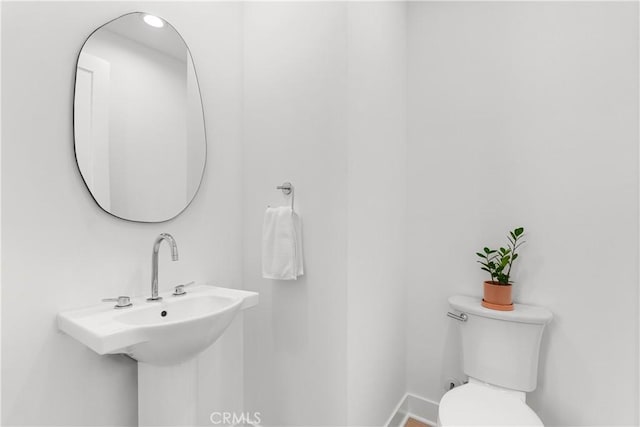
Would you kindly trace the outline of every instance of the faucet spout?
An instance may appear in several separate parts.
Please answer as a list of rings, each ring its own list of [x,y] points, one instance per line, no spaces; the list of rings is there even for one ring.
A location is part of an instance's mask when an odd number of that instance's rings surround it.
[[[175,241],[171,236],[167,234],[168,238],[170,238],[171,239],[166,241],[170,242],[170,245],[171,255],[172,261],[178,261],[179,259],[178,250],[177,245]]]
[[[170,248],[172,261],[177,261],[179,260],[177,245],[175,239],[169,233],[161,233],[154,242],[152,256],[152,268],[151,291],[151,297],[146,300],[149,301],[161,301],[163,298],[158,296],[158,255],[160,246],[163,240],[168,242]]]

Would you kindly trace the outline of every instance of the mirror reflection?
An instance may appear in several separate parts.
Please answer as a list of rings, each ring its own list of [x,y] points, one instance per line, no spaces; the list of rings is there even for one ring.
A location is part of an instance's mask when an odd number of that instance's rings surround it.
[[[114,20],[97,29],[86,41],[79,55],[76,74],[74,108],[74,128],[76,157],[81,174],[94,199],[102,209],[122,219],[144,222],[161,222],[175,217],[187,207],[197,192],[204,170],[206,154],[206,144],[202,105],[195,69],[190,53],[183,39],[169,23],[157,16],[141,13],[131,13]]]

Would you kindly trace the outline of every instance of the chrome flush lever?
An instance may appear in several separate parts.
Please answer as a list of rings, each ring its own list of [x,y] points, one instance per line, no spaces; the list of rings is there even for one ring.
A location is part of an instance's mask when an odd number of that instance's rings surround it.
[[[185,284],[182,284],[175,286],[175,289],[173,293],[174,296],[179,296],[186,295],[187,292],[183,289],[196,283],[194,282],[196,281],[192,281]]]
[[[116,298],[106,298],[101,300],[104,302],[116,302],[116,305],[114,305],[114,308],[119,309],[133,306],[130,300],[130,297],[126,296],[120,296]]]
[[[454,319],[462,322],[466,322],[468,318],[467,314],[463,313],[462,313],[459,315],[455,314],[451,312],[447,312],[447,316]]]

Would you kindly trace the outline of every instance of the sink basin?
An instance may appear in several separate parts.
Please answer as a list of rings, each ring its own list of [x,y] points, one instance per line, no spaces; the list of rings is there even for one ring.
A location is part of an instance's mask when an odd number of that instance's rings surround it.
[[[189,360],[214,343],[231,323],[239,311],[256,305],[258,301],[258,293],[233,289],[201,285],[190,287],[186,295],[174,296],[170,293],[162,294],[162,302],[147,302],[144,297],[134,298],[132,308],[114,309],[112,303],[104,303],[83,309],[62,312],[58,314],[58,328],[100,354],[126,354],[138,361],[154,365],[173,365]]]

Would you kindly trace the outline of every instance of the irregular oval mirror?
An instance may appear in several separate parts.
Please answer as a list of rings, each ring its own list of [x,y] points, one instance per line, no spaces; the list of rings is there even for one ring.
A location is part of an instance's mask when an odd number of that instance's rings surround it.
[[[194,65],[189,51],[183,39],[169,23],[158,17],[142,13],[131,13],[109,22],[92,33],[82,48],[77,63],[74,104],[74,130],[76,159],[82,176],[95,201],[102,209],[122,219],[144,222],[161,222],[175,217],[188,206],[199,188],[205,166],[206,143],[202,104]]]

